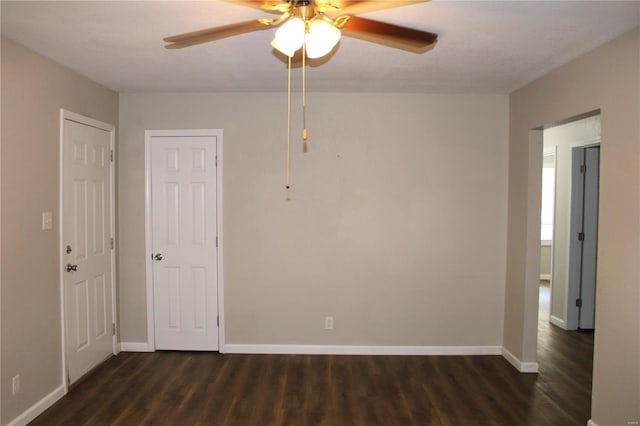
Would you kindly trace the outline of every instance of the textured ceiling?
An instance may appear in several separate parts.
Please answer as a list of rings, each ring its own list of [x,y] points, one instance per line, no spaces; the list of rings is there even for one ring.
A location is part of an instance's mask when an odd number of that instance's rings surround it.
[[[308,90],[345,92],[372,91],[388,92],[507,93],[640,24],[640,1],[433,1],[363,14],[368,18],[439,33],[439,41],[435,49],[423,54],[414,54],[344,37],[332,57],[308,68]],[[259,10],[224,1],[88,1],[1,1],[2,34],[89,77],[95,81],[120,92],[161,91],[280,91],[286,90],[286,64],[274,54],[269,44],[274,30],[247,34],[180,50],[165,50],[161,39],[165,36],[267,16]],[[300,69],[294,69],[294,89],[299,88]]]

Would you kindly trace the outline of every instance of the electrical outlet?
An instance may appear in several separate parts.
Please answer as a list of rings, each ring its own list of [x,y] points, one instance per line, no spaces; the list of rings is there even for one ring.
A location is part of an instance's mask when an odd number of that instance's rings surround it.
[[[15,375],[12,380],[12,394],[15,395],[19,393],[20,391],[20,375],[18,374],[19,375]]]
[[[329,316],[325,317],[325,329],[328,330],[333,330],[334,326],[334,320],[332,316]]]

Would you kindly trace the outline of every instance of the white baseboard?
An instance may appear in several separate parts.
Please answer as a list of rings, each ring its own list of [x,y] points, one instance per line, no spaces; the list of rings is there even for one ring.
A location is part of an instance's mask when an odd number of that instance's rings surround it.
[[[296,354],[329,355],[501,355],[502,348],[498,346],[363,346],[341,345],[279,345],[257,344],[227,344],[225,344],[225,353],[266,354]]]
[[[551,274],[540,274],[540,280],[544,280],[549,281],[551,280]]]
[[[121,351],[126,352],[154,352],[154,349],[149,347],[148,342],[121,342],[120,347]]]
[[[538,373],[539,367],[537,362],[522,362],[514,355],[508,350],[506,348],[502,348],[502,354],[504,358],[516,368],[519,372],[524,373]]]
[[[587,423],[587,426],[598,426],[597,424],[590,419],[589,419]]]
[[[552,324],[557,326],[565,330],[567,330],[566,322],[564,320],[553,315],[550,315],[550,320],[549,320]]]
[[[7,424],[7,426],[24,426],[26,425],[64,396],[64,386],[63,384],[47,395],[16,418],[14,420]]]
[[[225,343],[223,353],[250,354],[297,354],[320,355],[439,355],[501,355],[519,371],[525,373],[538,373],[538,364],[534,362],[522,362],[505,348],[498,346],[366,346],[344,345],[319,345],[271,344],[233,344]],[[153,352],[146,342],[120,342],[122,352]]]

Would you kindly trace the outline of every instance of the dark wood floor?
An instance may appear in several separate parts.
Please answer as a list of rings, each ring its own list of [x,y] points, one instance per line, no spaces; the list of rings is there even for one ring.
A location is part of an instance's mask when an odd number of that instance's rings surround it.
[[[548,284],[540,286],[540,305],[538,327],[538,347],[537,354],[540,372],[538,376],[537,385],[544,393],[548,395],[565,411],[581,425],[585,425],[590,416],[593,361],[593,347],[594,335],[593,331],[584,330],[567,332],[549,323],[550,290]]]
[[[539,345],[540,374],[520,374],[500,356],[318,356],[296,355],[234,355],[180,352],[122,353],[110,360],[72,389],[70,393],[31,423],[35,425],[133,425],[144,424],[167,425],[436,425],[506,425],[586,425],[590,411],[592,333],[567,333],[550,326],[541,314]]]

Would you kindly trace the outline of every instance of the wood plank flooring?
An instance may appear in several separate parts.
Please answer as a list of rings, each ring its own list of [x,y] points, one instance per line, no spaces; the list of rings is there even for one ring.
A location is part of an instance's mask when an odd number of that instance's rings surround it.
[[[32,422],[33,425],[314,425],[475,425],[484,426],[539,425],[586,425],[590,412],[592,333],[567,333],[548,325],[541,314],[539,345],[540,374],[520,374],[500,356],[379,356],[239,355],[187,352],[122,353],[107,362],[71,390],[69,394]]]
[[[540,373],[536,384],[573,418],[579,420],[579,425],[585,425],[590,416],[593,361],[593,348],[594,334],[593,330],[583,330],[567,332],[549,323],[549,315],[550,291],[548,284],[540,286],[540,305],[538,327],[538,344],[537,355]]]

